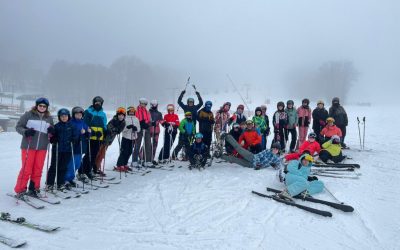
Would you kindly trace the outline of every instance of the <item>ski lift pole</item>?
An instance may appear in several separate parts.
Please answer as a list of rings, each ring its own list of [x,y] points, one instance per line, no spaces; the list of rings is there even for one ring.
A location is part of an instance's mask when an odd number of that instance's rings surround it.
[[[242,100],[249,112],[250,112],[250,109],[247,104],[243,97],[240,93],[236,87],[236,86],[233,81],[229,75],[228,73],[227,75],[226,75],[229,80],[234,88],[235,90],[238,94]]]
[[[357,117],[358,127],[359,136],[360,146],[360,150],[364,149],[362,147],[361,133],[360,128],[360,122],[359,117]]]
[[[365,150],[365,124],[366,118],[364,115],[363,120],[363,144],[362,149]]]

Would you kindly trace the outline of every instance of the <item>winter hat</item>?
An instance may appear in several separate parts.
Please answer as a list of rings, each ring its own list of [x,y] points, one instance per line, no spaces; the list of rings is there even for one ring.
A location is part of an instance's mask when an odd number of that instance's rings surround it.
[[[263,104],[263,105],[260,106],[263,111],[263,109],[267,110],[267,106]]]
[[[174,112],[174,108],[175,109],[173,104],[168,104],[167,107],[168,112],[169,110],[173,110]]]
[[[134,106],[130,106],[127,108],[127,112],[130,113],[135,113],[136,112],[136,108]]]
[[[256,117],[257,115],[257,111],[261,112],[262,114],[262,110],[261,107],[256,107],[255,112]]]
[[[156,100],[152,100],[150,103],[151,107],[157,107],[158,105],[158,101]]]
[[[49,106],[49,102],[47,98],[41,97],[37,99],[36,99],[35,103],[37,107],[39,104],[45,104],[43,105]]]
[[[71,112],[72,112],[72,115],[74,118],[75,114],[80,113],[81,113],[83,117],[84,113],[84,109],[81,107],[77,106],[73,108]]]
[[[308,106],[310,102],[308,98],[306,98],[302,100],[302,104],[305,103],[306,103]]]
[[[123,114],[125,117],[126,115],[126,109],[123,107],[119,107],[118,109],[117,107],[116,114],[116,115]]]
[[[335,104],[340,104],[340,101],[338,97],[334,97],[332,100],[332,104],[334,105]]]
[[[225,105],[229,105],[227,106],[231,107],[231,103],[229,102],[225,102],[223,106],[224,107]]]
[[[244,105],[243,104],[239,104],[237,107],[237,109],[240,109],[244,110]]]
[[[292,100],[288,100],[287,103],[288,106],[289,104],[294,105],[294,101]]]
[[[92,103],[93,105],[98,102],[102,105],[103,105],[104,101],[104,99],[102,97],[98,96],[97,96],[93,98]]]
[[[277,108],[281,107],[285,108],[285,106],[284,102],[281,101],[277,103]]]
[[[139,104],[142,104],[147,105],[148,104],[148,100],[145,98],[143,97],[139,99]]]

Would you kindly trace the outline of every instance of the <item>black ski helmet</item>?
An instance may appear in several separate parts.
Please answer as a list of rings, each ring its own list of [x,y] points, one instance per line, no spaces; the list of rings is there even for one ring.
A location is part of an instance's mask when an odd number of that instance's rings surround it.
[[[332,105],[336,104],[340,104],[340,99],[338,97],[334,97],[332,100]]]
[[[302,100],[302,104],[306,103],[308,106],[310,102],[308,98],[306,98]]]
[[[274,142],[276,143],[272,143],[271,148],[272,149],[276,149],[280,150],[281,148],[281,146],[279,142]]]
[[[93,98],[92,102],[93,106],[96,102],[100,102],[102,106],[104,102],[104,99],[102,97],[98,96],[97,96]]]
[[[277,103],[277,108],[279,109],[280,106],[284,108],[285,108],[285,106],[284,102],[281,101]]]
[[[291,105],[289,104],[294,105],[294,101],[292,100],[288,100],[287,103],[287,105]]]
[[[257,111],[260,111],[262,115],[262,111],[261,107],[256,107],[255,112],[256,117],[257,115]]]

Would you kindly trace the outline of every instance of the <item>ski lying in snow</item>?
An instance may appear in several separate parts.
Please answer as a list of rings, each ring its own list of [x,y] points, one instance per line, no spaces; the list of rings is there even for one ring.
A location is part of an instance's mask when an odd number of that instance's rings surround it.
[[[46,194],[45,192],[45,195],[39,194],[37,195],[39,196],[35,196],[27,195],[27,196],[32,199],[32,198],[35,199],[51,204],[56,205],[56,204],[60,204],[61,202],[60,200],[55,198],[51,198],[47,196],[45,196]]]
[[[326,173],[313,173],[313,175],[315,175],[325,177],[337,178],[344,179],[359,179],[359,176],[350,176],[338,175]]]
[[[17,218],[12,218],[10,214],[8,213],[1,212],[0,216],[0,220],[12,223],[23,226],[33,229],[45,232],[52,232],[60,228],[61,227],[56,227],[44,225],[35,224],[33,223],[27,222],[25,218],[21,217]]]
[[[311,171],[316,171],[333,172],[354,172],[355,170],[355,168],[327,168],[320,168],[316,167],[318,168],[312,168]]]
[[[73,196],[69,195],[71,194],[65,193],[62,191],[56,190],[52,190],[54,191],[42,191],[48,194],[50,194],[56,197],[63,199],[69,199]]]
[[[340,163],[317,163],[313,164],[313,166],[318,167],[326,167],[343,168],[352,168],[350,167],[356,168],[360,168],[360,164],[352,163],[348,164]]]
[[[26,241],[18,240],[7,237],[3,235],[0,235],[0,242],[12,248],[18,248],[26,244]]]
[[[361,173],[354,172],[340,171],[328,171],[324,169],[322,170],[313,170],[312,169],[311,174],[327,174],[341,176],[360,176],[363,174]]]
[[[281,203],[283,203],[287,205],[293,206],[306,211],[316,214],[326,217],[332,217],[332,213],[327,211],[321,210],[306,206],[295,203],[296,202],[286,200],[281,198],[276,195],[269,195],[261,193],[254,191],[252,191],[252,193],[262,197],[269,198]]]
[[[327,201],[314,198],[311,196],[307,196],[303,197],[302,195],[295,195],[297,196],[293,196],[293,198],[300,199],[311,202],[316,203],[323,204],[334,208],[345,212],[353,212],[354,210],[354,208],[348,205]],[[279,190],[267,187],[267,191],[268,191],[276,193],[280,193],[281,191]]]
[[[18,198],[14,195],[16,194],[8,193],[7,194],[7,195],[14,198],[18,201],[22,201],[28,205],[36,209],[42,209],[46,207],[44,206],[43,205],[39,204],[32,199],[30,199],[27,195],[23,195],[23,197]]]

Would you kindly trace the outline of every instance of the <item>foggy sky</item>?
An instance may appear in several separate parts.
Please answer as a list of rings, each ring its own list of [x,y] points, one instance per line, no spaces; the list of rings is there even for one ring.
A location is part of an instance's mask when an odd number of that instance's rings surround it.
[[[361,100],[373,95],[383,99],[394,95],[394,90],[387,94],[386,90],[399,89],[396,85],[400,83],[400,1],[354,1],[344,0],[324,1],[320,0],[310,1],[261,0],[257,1],[208,0],[196,1],[157,1],[153,0],[135,1],[56,1],[52,0],[40,1],[11,1],[0,0],[0,56],[5,60],[26,60],[46,70],[55,59],[63,59],[73,62],[110,64],[118,57],[125,55],[134,55],[151,64],[176,69],[192,77],[197,84],[204,87],[215,85],[231,87],[225,73],[229,73],[237,83],[249,83],[255,86],[279,84],[288,70],[298,67],[317,67],[325,61],[332,60],[352,60],[360,73],[359,81],[352,89],[352,94]]]

